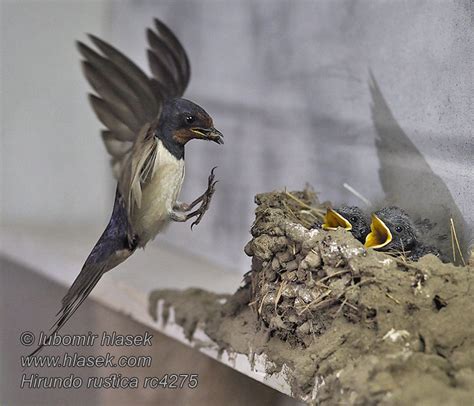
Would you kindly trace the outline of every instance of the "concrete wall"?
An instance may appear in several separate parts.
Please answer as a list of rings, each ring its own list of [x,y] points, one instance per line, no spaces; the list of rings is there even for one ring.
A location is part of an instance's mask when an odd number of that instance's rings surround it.
[[[97,121],[90,113],[86,95],[87,85],[83,78],[74,41],[89,31],[104,35],[108,13],[106,1],[1,1],[1,109],[3,118],[1,122],[1,140],[2,222],[67,223],[83,223],[106,222],[109,209],[105,194],[111,189],[110,178],[100,139],[94,136],[98,129]]]
[[[191,233],[187,225],[173,224],[164,238],[243,272],[249,265],[241,249],[249,238],[248,230],[253,218],[253,194],[278,188],[301,188],[308,181],[321,193],[321,198],[338,202],[361,203],[341,186],[346,181],[375,203],[388,199],[440,222],[444,231],[451,215],[468,242],[473,236],[474,215],[471,208],[473,195],[472,84],[472,31],[470,1],[294,1],[187,1],[141,1],[50,3],[7,3],[2,54],[6,62],[2,78],[6,91],[2,103],[4,115],[2,173],[14,171],[19,181],[3,176],[4,218],[27,221],[96,221],[98,230],[105,222],[113,188],[106,166],[107,159],[98,137],[99,125],[89,110],[84,95],[86,87],[78,68],[78,56],[71,39],[84,38],[84,30],[102,35],[146,69],[144,28],[151,25],[154,15],[162,19],[176,32],[188,50],[193,70],[187,97],[201,104],[213,116],[216,126],[226,135],[224,147],[195,142],[187,148],[187,175],[182,198],[189,201],[203,191],[210,168],[217,164],[219,181],[212,207],[201,224]]]

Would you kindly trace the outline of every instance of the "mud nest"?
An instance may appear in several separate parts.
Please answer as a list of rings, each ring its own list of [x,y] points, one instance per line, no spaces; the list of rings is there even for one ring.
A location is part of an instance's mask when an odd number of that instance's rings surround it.
[[[150,309],[156,309],[157,301],[162,300],[175,309],[176,319],[185,329],[187,337],[191,340],[198,324],[222,350],[246,354],[252,359],[255,354],[264,354],[268,361],[267,374],[285,371],[294,396],[311,404],[395,405],[402,404],[445,405],[471,404],[474,397],[474,295],[472,266],[460,267],[443,263],[433,255],[424,256],[417,262],[411,262],[363,247],[350,233],[343,230],[324,231],[318,225],[325,210],[310,189],[300,192],[275,192],[256,195],[256,219],[251,228],[252,240],[245,246],[245,252],[252,257],[251,271],[246,274],[244,283],[234,295],[224,296],[196,289],[184,291],[157,291],[150,294]]]
[[[381,271],[391,268],[403,271],[410,270],[412,279],[411,284],[414,289],[421,287],[426,276],[417,264],[372,251],[369,256],[364,246],[349,233],[341,229],[334,231],[325,231],[318,226],[327,204],[320,204],[314,192],[307,189],[301,192],[276,192],[260,194],[255,197],[257,207],[255,221],[251,228],[252,239],[245,247],[246,254],[252,257],[252,269],[246,278],[251,287],[251,305],[264,325],[274,334],[289,343],[308,346],[314,341],[314,337],[323,334],[339,315],[353,323],[362,323],[369,329],[377,329],[377,317],[378,307],[361,296],[361,287],[373,284],[384,291],[387,298],[397,303],[397,299],[390,295],[390,288],[380,278]],[[432,299],[434,307],[443,307],[444,300],[439,296]]]
[[[330,326],[335,316],[340,313],[350,320],[364,320],[368,326],[376,324],[376,310],[359,303],[357,288],[360,284],[375,283],[373,278],[362,278],[359,270],[366,253],[364,247],[348,233],[342,230],[331,232],[323,231],[318,226],[325,207],[318,202],[316,195],[309,189],[302,192],[276,192],[257,195],[255,201],[258,206],[256,210],[256,219],[251,229],[252,239],[245,247],[246,254],[252,257],[252,271],[247,277],[251,285],[252,305],[265,325],[282,339],[293,344],[297,343],[307,346],[311,344],[314,336],[324,333]]]

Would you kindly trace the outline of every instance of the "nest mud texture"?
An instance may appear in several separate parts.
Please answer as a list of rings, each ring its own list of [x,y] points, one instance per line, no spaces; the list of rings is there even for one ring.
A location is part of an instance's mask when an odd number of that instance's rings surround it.
[[[471,404],[474,397],[474,292],[472,267],[457,267],[442,263],[432,255],[425,256],[418,262],[412,263],[364,248],[351,234],[342,230],[326,231],[313,227],[320,213],[320,207],[313,193],[305,192],[278,192],[256,195],[256,219],[251,229],[252,239],[244,249],[252,259],[252,270],[245,277],[246,284],[235,295],[227,297],[197,290],[154,296],[155,304],[158,297],[164,298],[175,310],[178,318],[184,326],[201,325],[209,336],[224,349],[247,354],[265,353],[269,361],[268,373],[279,371],[285,364],[293,395],[312,404],[397,405],[458,405]],[[192,331],[186,333],[192,338]]]

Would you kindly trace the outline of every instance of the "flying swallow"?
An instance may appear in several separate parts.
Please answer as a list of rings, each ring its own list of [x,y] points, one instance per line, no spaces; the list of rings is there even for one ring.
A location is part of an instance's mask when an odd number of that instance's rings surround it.
[[[395,206],[390,206],[382,209],[372,214],[371,231],[367,236],[365,242],[365,247],[393,253],[397,255],[405,255],[408,259],[417,260],[423,256],[430,253],[440,257],[440,251],[435,247],[425,244],[422,240],[416,225],[407,213],[402,209]]]
[[[155,20],[155,30],[147,29],[148,46],[148,59],[153,77],[148,76],[126,56],[110,45],[97,37],[90,35],[91,40],[99,52],[80,42],[76,43],[83,59],[82,65],[84,74],[96,94],[89,95],[92,107],[98,118],[107,129],[101,132],[106,149],[112,157],[111,162],[117,185],[113,210],[109,223],[88,257],[80,272],[62,301],[62,306],[51,329],[50,336],[58,332],[86,299],[104,273],[114,268],[133,254],[137,248],[143,247],[172,221],[183,222],[195,217],[192,226],[198,224],[208,207],[215,189],[214,168],[209,176],[207,190],[190,204],[177,201],[185,175],[185,144],[192,139],[205,140],[223,144],[223,135],[213,126],[213,120],[203,108],[181,97],[187,87],[190,77],[190,66],[185,50],[172,31],[159,20]],[[39,346],[31,355],[37,353],[43,346]]]
[[[357,206],[342,206],[336,209],[328,208],[323,221],[322,228],[326,230],[334,230],[340,227],[351,232],[356,239],[362,242],[364,242],[367,235],[370,231],[369,222],[365,213]]]

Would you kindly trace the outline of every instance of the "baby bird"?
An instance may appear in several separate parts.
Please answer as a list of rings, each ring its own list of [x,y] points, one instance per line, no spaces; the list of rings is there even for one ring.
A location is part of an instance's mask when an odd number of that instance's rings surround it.
[[[325,216],[324,217],[324,222],[321,227],[326,230],[334,230],[341,227],[348,231],[350,231],[357,240],[364,242],[367,235],[370,231],[369,222],[365,213],[357,206],[342,206],[336,209],[328,208]]]
[[[431,253],[439,257],[440,253],[437,248],[424,244],[421,240],[416,225],[406,212],[402,209],[395,206],[391,206],[382,209],[372,214],[372,220],[370,226],[371,231],[367,236],[364,244],[366,248],[373,248],[381,251],[392,252],[401,255],[405,255],[408,259],[416,261],[423,256]]]

